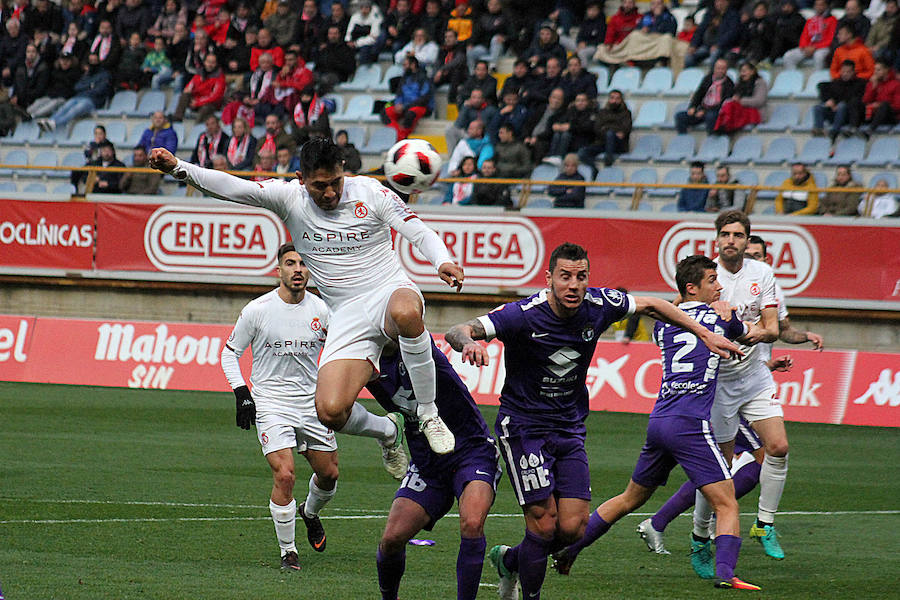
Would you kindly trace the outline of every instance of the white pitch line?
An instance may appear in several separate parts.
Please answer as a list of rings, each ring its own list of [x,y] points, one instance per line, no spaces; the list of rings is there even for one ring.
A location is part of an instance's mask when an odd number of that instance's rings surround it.
[[[192,503],[157,501],[128,501],[106,500],[72,499],[53,500],[10,497],[0,497],[0,501],[9,502],[63,504],[89,504],[134,506],[147,506],[221,508],[235,508],[264,509],[265,505],[255,504],[198,503]],[[342,508],[329,508],[329,511],[340,512],[346,512],[387,515],[387,510],[352,509]]]

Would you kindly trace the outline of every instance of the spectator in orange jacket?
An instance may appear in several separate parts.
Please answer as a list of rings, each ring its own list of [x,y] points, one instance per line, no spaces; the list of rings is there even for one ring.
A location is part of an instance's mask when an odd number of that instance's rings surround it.
[[[451,12],[447,24],[447,28],[457,32],[459,42],[465,42],[471,37],[473,30],[473,14],[471,9],[467,0],[463,0],[457,3],[456,7]]]
[[[604,43],[609,46],[613,46],[622,42],[628,34],[636,28],[641,17],[634,0],[623,0],[617,12],[608,20],[606,37]]]
[[[220,108],[223,102],[226,84],[223,71],[218,67],[218,62],[215,54],[211,53],[204,58],[203,71],[192,78],[182,93],[175,111],[172,116],[172,121],[182,121],[185,112],[188,107],[197,112],[197,119],[200,123]]]
[[[852,26],[844,24],[839,27],[837,34],[839,45],[835,50],[830,69],[832,79],[839,78],[841,64],[846,60],[850,60],[855,64],[857,76],[863,79],[870,79],[874,72],[874,59],[871,52],[856,35]]]
[[[862,129],[863,134],[867,136],[875,131],[880,125],[895,125],[900,117],[900,82],[896,78],[894,72],[885,61],[881,60],[875,63],[874,73],[867,83],[862,102],[865,106],[865,118],[866,124]]]

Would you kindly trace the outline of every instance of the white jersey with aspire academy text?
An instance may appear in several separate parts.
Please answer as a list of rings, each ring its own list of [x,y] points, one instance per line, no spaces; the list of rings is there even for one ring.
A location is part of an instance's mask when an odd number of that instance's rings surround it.
[[[730,272],[719,263],[717,270],[717,278],[722,287],[720,299],[730,304],[736,311],[737,317],[746,322],[755,323],[760,320],[762,308],[777,308],[774,273],[767,264],[750,259],[744,259],[741,269],[736,273]],[[726,379],[736,377],[756,366],[759,361],[758,344],[753,346],[739,346],[745,355],[741,360],[726,359],[721,362],[720,377]]]
[[[775,285],[776,298],[778,305],[778,317],[779,322],[787,318],[789,315],[786,305],[784,292],[777,281]],[[758,352],[759,356],[759,360],[765,363],[769,361],[772,357],[772,353],[773,343],[762,342],[758,344],[759,348]]]
[[[276,408],[308,408],[314,410],[318,358],[325,341],[327,327],[328,309],[320,298],[308,292],[300,303],[290,304],[283,301],[275,289],[248,303],[242,311],[222,353],[231,351],[239,358],[249,345],[252,351],[252,369],[250,378],[254,400],[261,410]],[[223,366],[232,389],[244,384],[239,370],[234,369],[223,360]]]
[[[303,185],[296,180],[289,181],[274,179],[258,182],[242,180],[218,171],[207,169],[179,160],[172,174],[178,179],[187,181],[213,196],[226,200],[269,209],[282,219],[291,235],[293,244],[305,263],[322,297],[332,310],[349,301],[366,295],[374,288],[410,282],[393,248],[391,227],[406,238],[437,268],[452,259],[444,244],[433,231],[427,228],[397,195],[374,179],[363,176],[345,176],[342,196],[336,209],[326,211],[316,205]]]

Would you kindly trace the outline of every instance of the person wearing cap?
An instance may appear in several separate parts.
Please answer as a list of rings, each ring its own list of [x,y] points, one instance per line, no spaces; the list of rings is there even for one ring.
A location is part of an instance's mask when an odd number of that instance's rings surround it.
[[[34,119],[48,116],[75,94],[74,88],[81,75],[73,55],[69,53],[63,53],[57,60],[50,73],[46,90],[44,95],[33,100],[26,110],[30,116]]]

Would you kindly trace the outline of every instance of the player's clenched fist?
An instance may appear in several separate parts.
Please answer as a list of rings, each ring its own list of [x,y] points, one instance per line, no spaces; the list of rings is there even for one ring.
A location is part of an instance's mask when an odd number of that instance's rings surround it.
[[[439,275],[442,280],[452,287],[456,288],[457,292],[461,291],[464,279],[464,273],[462,268],[456,264],[451,262],[447,262],[440,265],[439,270]]]
[[[233,390],[236,398],[236,425],[241,428],[246,430],[250,429],[251,425],[255,424],[256,407],[249,390],[247,386],[241,386]]]
[[[155,148],[150,151],[149,163],[151,167],[166,173],[170,172],[177,166],[177,159],[171,152],[164,148]]]

